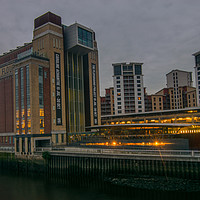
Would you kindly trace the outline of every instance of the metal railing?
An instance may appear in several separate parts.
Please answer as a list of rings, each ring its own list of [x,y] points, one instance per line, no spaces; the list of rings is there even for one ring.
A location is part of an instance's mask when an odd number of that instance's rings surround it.
[[[192,150],[142,150],[122,149],[102,149],[84,148],[74,147],[56,148],[47,147],[45,148],[37,148],[36,147],[35,152],[41,152],[48,151],[53,153],[55,152],[75,154],[92,154],[111,155],[115,155],[138,156],[162,156],[167,157],[165,156],[174,157],[200,157],[200,151]]]
[[[0,152],[14,152],[14,147],[3,147],[1,146],[0,148]]]

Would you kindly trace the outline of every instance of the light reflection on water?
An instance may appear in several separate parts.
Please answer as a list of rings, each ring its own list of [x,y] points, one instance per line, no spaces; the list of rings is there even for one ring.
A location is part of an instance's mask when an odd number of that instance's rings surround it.
[[[52,183],[45,181],[40,178],[32,178],[20,176],[6,175],[0,174],[0,200],[127,200],[131,199],[136,200],[172,200],[174,199],[179,200],[194,199],[198,199],[200,193],[190,192],[192,193],[180,192],[173,192],[153,191],[136,189],[124,187],[115,186],[107,183],[99,182],[97,180],[92,182],[88,181],[84,182],[86,184],[79,184],[76,179],[75,183],[64,185]]]

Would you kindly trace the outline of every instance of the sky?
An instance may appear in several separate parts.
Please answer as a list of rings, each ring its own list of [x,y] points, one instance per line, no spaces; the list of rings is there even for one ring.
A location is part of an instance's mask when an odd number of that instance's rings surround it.
[[[62,24],[69,25],[77,22],[93,29],[96,33],[96,38],[98,45],[99,54],[100,86],[101,95],[104,95],[105,88],[113,86],[113,74],[112,63],[125,62],[143,62],[144,85],[147,89],[147,94],[153,94],[166,86],[166,74],[174,69],[184,70],[194,72],[194,58],[192,54],[200,50],[200,1],[198,0],[1,0],[0,13],[0,54],[32,41],[34,19],[43,14],[50,11],[62,17]]]

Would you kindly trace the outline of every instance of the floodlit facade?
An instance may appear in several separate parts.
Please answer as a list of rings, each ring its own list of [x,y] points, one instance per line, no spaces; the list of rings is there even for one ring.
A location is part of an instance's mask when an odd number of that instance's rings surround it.
[[[31,43],[27,43],[23,46],[6,53],[0,56],[0,108],[2,112],[0,112],[0,146],[15,145],[15,152],[18,154],[32,154],[37,147],[66,145],[72,141],[75,134],[81,134],[85,132],[85,128],[95,125],[101,124],[100,113],[99,77],[97,44],[94,31],[80,24],[76,23],[70,26],[63,25],[61,21],[61,17],[49,12],[34,20],[33,39]]]

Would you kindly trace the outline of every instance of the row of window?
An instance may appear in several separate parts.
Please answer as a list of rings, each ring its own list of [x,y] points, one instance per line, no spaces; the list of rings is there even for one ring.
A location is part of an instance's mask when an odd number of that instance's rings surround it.
[[[123,66],[123,72],[124,76],[126,74],[128,75],[131,74],[129,75],[133,74],[133,66]],[[114,67],[114,74],[115,76],[122,75],[122,70],[121,65],[117,65],[115,66]],[[135,71],[135,75],[142,75],[142,66],[140,65],[135,65],[134,67]]]

